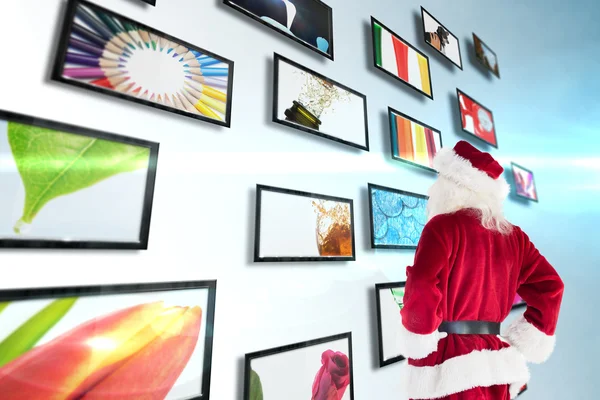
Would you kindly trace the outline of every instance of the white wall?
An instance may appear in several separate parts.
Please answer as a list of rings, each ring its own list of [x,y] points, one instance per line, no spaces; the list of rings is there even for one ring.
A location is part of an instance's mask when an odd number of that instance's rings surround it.
[[[494,111],[500,150],[492,152],[506,162],[512,159],[535,170],[541,203],[531,204],[510,200],[507,207],[508,218],[530,231],[534,240],[564,276],[567,286],[557,354],[548,364],[534,369],[529,398],[595,398],[589,378],[599,351],[586,349],[597,323],[583,311],[584,304],[600,300],[590,277],[598,278],[598,256],[593,252],[598,212],[598,186],[597,129],[600,109],[597,98],[598,79],[586,73],[598,70],[598,48],[594,39],[600,33],[585,4],[576,10],[558,2],[499,2],[470,0],[461,2],[428,1],[423,5],[461,39],[464,72],[427,49],[422,42],[418,2],[328,0],[334,10],[335,62],[326,60],[213,0],[158,0],[157,8],[145,7],[137,0],[95,0],[100,4],[235,61],[232,128],[228,129],[48,81],[51,60],[64,5],[63,0],[4,0],[0,5],[0,37],[4,37],[4,49],[0,54],[0,108],[160,142],[161,146],[148,251],[0,251],[1,288],[204,279],[218,279],[216,320],[211,393],[214,399],[241,399],[244,353],[347,331],[354,334],[355,399],[406,398],[399,382],[400,364],[377,369],[374,283],[404,279],[404,267],[412,262],[413,251],[374,251],[369,248],[366,182],[371,182],[425,194],[434,176],[389,160],[388,105],[442,130],[444,145],[452,145],[461,137],[456,114],[455,87],[461,88]],[[355,199],[357,259],[356,263],[252,264],[255,183],[262,183]],[[273,50],[368,95],[371,152],[362,152],[271,123],[272,54]],[[371,68],[369,17],[373,15],[430,56],[435,102],[423,97]],[[488,77],[474,64],[469,39],[473,30],[498,53],[502,80]],[[578,157],[587,157],[581,166],[573,162]],[[557,377],[567,377],[567,383],[560,383]]]

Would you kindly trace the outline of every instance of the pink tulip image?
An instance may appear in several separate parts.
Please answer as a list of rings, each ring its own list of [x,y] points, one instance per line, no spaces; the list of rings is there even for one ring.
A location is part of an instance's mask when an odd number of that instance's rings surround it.
[[[322,355],[321,361],[322,365],[317,374],[314,381],[312,391],[312,396],[311,400],[341,400],[350,381],[350,373],[349,360],[348,356],[340,352],[335,352],[331,350],[326,350]]]
[[[171,389],[188,362],[195,348],[200,330],[202,311],[199,307],[167,307],[163,302],[154,302],[131,307],[91,319],[50,341],[31,350],[0,368],[0,397],[4,400],[127,400],[162,400]]]

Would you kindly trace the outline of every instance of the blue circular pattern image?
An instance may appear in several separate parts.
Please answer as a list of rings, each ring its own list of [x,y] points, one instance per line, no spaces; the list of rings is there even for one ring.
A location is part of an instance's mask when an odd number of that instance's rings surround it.
[[[383,213],[378,210],[380,212],[374,212],[373,219],[373,225],[374,235],[376,239],[381,239],[386,236],[388,230],[388,226],[387,217]]]
[[[400,194],[379,189],[372,189],[373,216],[371,216],[373,224],[374,245],[405,246],[412,247],[417,245],[427,220],[426,209],[427,200],[422,198],[413,196]]]
[[[404,204],[403,199],[395,193],[387,192],[379,190],[373,191],[373,202],[387,218],[393,218],[399,216],[402,212]]]

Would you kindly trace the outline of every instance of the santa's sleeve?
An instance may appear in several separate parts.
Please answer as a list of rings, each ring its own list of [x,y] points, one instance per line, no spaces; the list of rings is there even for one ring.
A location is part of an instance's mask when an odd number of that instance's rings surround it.
[[[400,338],[401,353],[406,357],[417,359],[423,358],[437,350],[438,341],[448,334],[436,331],[443,320],[441,307],[442,293],[440,289],[440,273],[448,264],[449,255],[447,247],[443,239],[430,221],[423,230],[415,255],[414,265],[407,267],[406,272],[407,277],[401,315]]]
[[[504,335],[511,345],[517,348],[530,363],[541,363],[547,360],[553,351],[555,344],[555,332],[564,289],[564,285],[560,277],[544,256],[541,255],[525,233],[522,232],[524,256],[519,281],[519,286],[517,292],[527,305],[526,312],[510,325]]]

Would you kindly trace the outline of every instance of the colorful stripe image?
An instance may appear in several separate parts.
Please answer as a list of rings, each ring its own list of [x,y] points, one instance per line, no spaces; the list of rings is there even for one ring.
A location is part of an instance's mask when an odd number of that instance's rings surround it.
[[[405,288],[405,282],[393,282],[389,283],[381,283],[375,285],[377,304],[377,315],[379,343],[379,363],[381,367],[403,360],[406,358],[399,352],[402,347],[402,336],[401,317],[400,312],[403,307],[403,299]]]
[[[205,339],[212,328],[213,311],[208,308],[214,301],[214,289],[203,287],[177,290],[153,289],[142,293],[137,286],[128,293],[109,292],[102,294],[104,287],[91,294],[86,292],[89,288],[82,288],[84,293],[79,293],[71,288],[58,288],[47,296],[6,300],[2,292],[4,307],[0,313],[0,391],[3,400],[46,399],[62,400],[73,399],[105,400],[140,399],[167,399],[171,400],[204,399],[203,394],[209,390],[203,374],[210,373],[210,344],[213,338]],[[55,297],[59,291],[70,295]]]
[[[369,196],[371,231],[371,248],[407,248],[416,249],[422,232],[427,220],[427,212],[426,208],[428,197],[423,195],[403,191],[372,184],[368,184]]]
[[[246,354],[244,400],[307,400],[353,400],[351,345],[350,333],[280,347]]]
[[[429,62],[428,57],[398,36],[381,23],[372,17],[372,23],[373,45],[375,64],[378,68],[399,79],[433,100]]]
[[[496,135],[495,126],[492,112],[488,109],[480,104],[472,98],[461,91],[457,88],[457,94],[461,119],[462,129],[466,132],[497,148],[498,146]]]
[[[529,200],[538,201],[538,197],[533,174],[532,172],[512,162],[512,168],[515,185],[516,193],[519,196],[525,198]]]
[[[355,251],[352,200],[273,187],[257,185],[257,203],[255,243],[255,261],[355,261]]]
[[[233,73],[233,62],[173,38],[86,1],[71,0],[69,4],[67,26],[61,39],[61,45],[53,79],[169,111],[226,126],[230,125],[231,96]]]
[[[433,159],[436,154],[442,147],[442,140],[440,131],[389,107],[388,111],[390,123],[390,129],[392,148],[392,157],[397,160],[405,162],[433,171]]]
[[[4,160],[0,187],[0,247],[60,247],[127,248],[146,249],[159,144],[105,133],[22,115],[0,111],[0,159]]]

